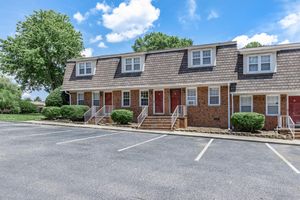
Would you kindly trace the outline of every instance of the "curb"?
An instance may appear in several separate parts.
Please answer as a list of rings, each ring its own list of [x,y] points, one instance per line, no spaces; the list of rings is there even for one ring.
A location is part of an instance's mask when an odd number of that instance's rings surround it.
[[[61,126],[68,127],[89,128],[96,129],[122,131],[138,132],[154,134],[164,134],[178,136],[198,137],[220,139],[229,140],[251,142],[269,143],[278,144],[291,145],[300,146],[300,140],[283,140],[281,139],[263,138],[247,136],[225,135],[221,134],[205,133],[201,133],[193,134],[196,132],[191,132],[191,133],[184,131],[185,132],[179,131],[161,131],[151,130],[137,129],[122,127],[114,127],[102,126],[86,125],[76,124],[60,123],[62,122],[57,123],[41,121],[26,121],[22,123],[25,123],[41,125]]]

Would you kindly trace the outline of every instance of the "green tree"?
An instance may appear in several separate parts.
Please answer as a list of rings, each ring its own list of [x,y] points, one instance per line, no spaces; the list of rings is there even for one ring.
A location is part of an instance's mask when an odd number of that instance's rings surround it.
[[[62,84],[66,61],[71,58],[79,56],[83,48],[82,36],[81,33],[76,31],[71,23],[68,16],[50,10],[48,11],[40,10],[27,17],[25,21],[17,23],[16,32],[15,36],[10,36],[5,40],[0,39],[0,70],[9,75],[14,75],[16,80],[22,87],[22,89],[35,90],[45,89],[47,91],[53,90]]]
[[[170,36],[166,34],[159,32],[154,32],[147,34],[143,37],[137,38],[132,48],[135,52],[151,51],[156,50],[160,50],[172,48],[178,48],[185,47],[193,45],[193,41],[190,39],[184,38],[180,38],[176,36]]]
[[[252,42],[251,42],[246,45],[245,48],[250,48],[260,47],[264,46],[260,43],[256,41]]]
[[[0,112],[3,113],[16,113],[20,112],[19,103],[19,102],[21,98],[21,91],[18,85],[11,82],[11,80],[3,76],[0,76]]]

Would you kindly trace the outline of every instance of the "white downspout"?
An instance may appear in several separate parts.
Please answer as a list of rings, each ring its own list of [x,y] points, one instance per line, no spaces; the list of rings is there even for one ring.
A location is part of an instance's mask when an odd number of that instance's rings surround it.
[[[231,117],[230,110],[230,83],[228,83],[228,129],[229,131],[231,127],[230,126],[231,122],[230,124],[230,115]]]
[[[71,98],[71,94],[69,92],[65,91],[64,92],[69,95],[69,105],[71,105],[72,99]]]

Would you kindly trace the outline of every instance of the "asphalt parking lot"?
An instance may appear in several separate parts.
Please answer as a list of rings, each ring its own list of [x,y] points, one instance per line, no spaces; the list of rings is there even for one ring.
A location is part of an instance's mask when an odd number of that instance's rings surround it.
[[[0,122],[0,199],[65,199],[69,200],[86,199],[92,200],[109,199],[229,199],[296,199],[300,199],[300,146],[258,143],[194,137],[189,137],[132,132],[112,131],[96,129],[36,125],[30,124]]]

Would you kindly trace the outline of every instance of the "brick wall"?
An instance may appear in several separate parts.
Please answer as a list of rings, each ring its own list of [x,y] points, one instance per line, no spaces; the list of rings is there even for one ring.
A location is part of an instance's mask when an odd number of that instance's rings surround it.
[[[190,126],[207,127],[214,127],[227,128],[228,126],[228,87],[226,86],[222,86],[221,89],[221,105],[219,106],[208,106],[208,87],[198,87],[198,105],[196,106],[189,106],[188,109],[188,125]]]
[[[275,130],[273,129],[277,127],[277,116],[266,116],[266,95],[253,95],[253,112],[258,112],[256,113],[264,114],[266,119],[265,121],[265,125],[264,129],[269,130]],[[287,113],[287,95],[284,94],[280,96],[280,111],[282,115],[288,114]],[[240,111],[239,104],[239,96],[234,96],[234,112],[238,112]]]

